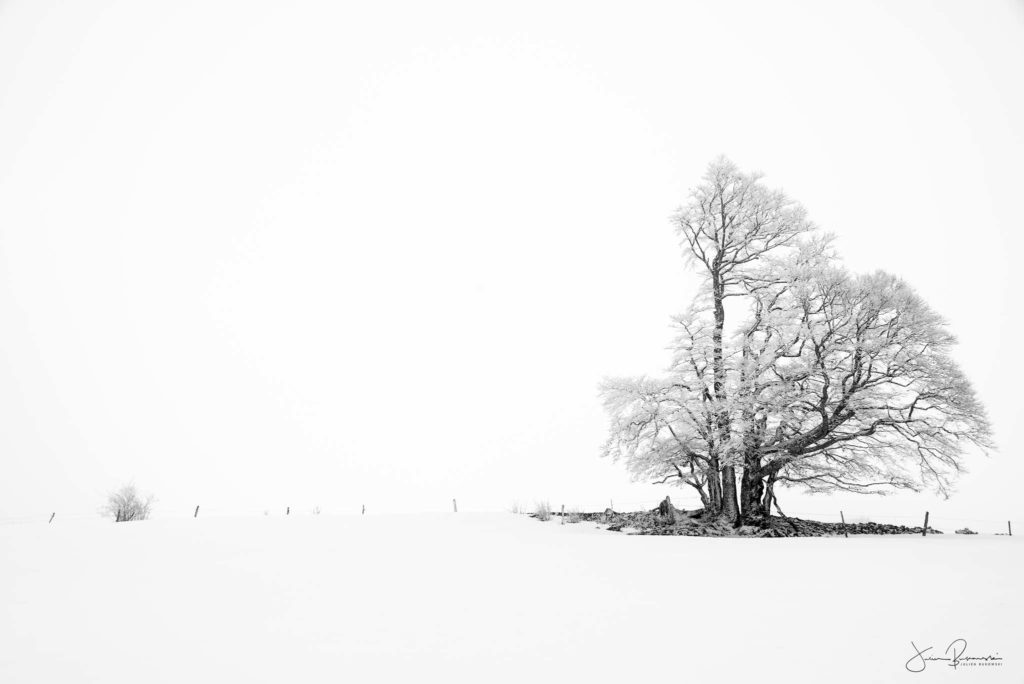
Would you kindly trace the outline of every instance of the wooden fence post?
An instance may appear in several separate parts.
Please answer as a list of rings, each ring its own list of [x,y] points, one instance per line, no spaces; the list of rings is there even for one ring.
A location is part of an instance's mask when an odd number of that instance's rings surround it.
[[[286,515],[290,515],[290,506],[288,507],[286,507]]]
[[[929,512],[926,511],[922,533],[922,536],[926,536],[928,528],[928,526]]]
[[[1012,536],[1012,528],[1011,521],[1008,520],[1007,522],[1008,526],[1008,532],[1009,536]]]
[[[197,505],[194,512],[194,518],[197,518],[199,510],[199,505]]]
[[[458,512],[456,499],[454,498],[452,499],[453,507],[453,512],[456,513]]]
[[[55,516],[55,512],[53,512],[47,524],[52,523],[52,522]]]
[[[565,523],[565,507],[563,503],[561,506],[561,524],[564,525]]]
[[[846,528],[845,519],[843,512],[844,511],[840,511],[842,524],[842,528],[844,533],[844,537],[848,538],[848,532]]]
[[[362,515],[365,515],[366,507],[364,503],[362,506]]]

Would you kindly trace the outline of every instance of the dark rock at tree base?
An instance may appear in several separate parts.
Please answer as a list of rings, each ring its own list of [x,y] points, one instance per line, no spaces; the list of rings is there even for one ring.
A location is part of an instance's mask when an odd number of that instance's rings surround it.
[[[668,536],[701,536],[712,537],[732,536],[755,537],[836,536],[843,534],[844,526],[840,523],[831,523],[775,516],[760,518],[739,526],[714,519],[706,519],[700,516],[701,511],[682,511],[673,507],[667,497],[657,508],[649,511],[619,512],[607,509],[602,513],[579,513],[580,520],[607,524],[609,531],[628,531],[634,534]],[[849,535],[865,534],[872,535],[921,534],[923,528],[868,522],[845,524],[845,530]],[[928,534],[942,534],[942,532],[929,527]]]
[[[670,497],[666,496],[666,498],[659,504],[658,511],[659,514],[665,523],[670,524],[675,524],[677,521],[676,510],[671,502]]]

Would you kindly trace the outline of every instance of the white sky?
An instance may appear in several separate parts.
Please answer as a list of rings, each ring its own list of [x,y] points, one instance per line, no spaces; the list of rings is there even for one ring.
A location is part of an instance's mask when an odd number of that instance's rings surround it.
[[[711,158],[722,152],[804,202],[816,223],[840,235],[840,248],[855,269],[887,268],[903,276],[949,319],[962,342],[959,356],[991,411],[1001,449],[988,460],[974,458],[954,500],[939,504],[930,496],[842,500],[782,495],[786,511],[935,512],[969,518],[1019,518],[1021,372],[1019,283],[1024,145],[1024,5],[1018,2],[742,3],[515,3],[498,10],[476,2],[378,3],[358,9],[334,2],[14,2],[0,5],[0,519],[47,513],[92,514],[107,490],[130,478],[159,496],[162,515],[182,514],[195,504],[226,511],[384,508],[445,509],[454,495],[465,509],[501,509],[515,499],[600,507],[607,501],[649,503],[674,490],[631,483],[623,468],[597,458],[607,423],[595,389],[602,376],[658,372],[668,362],[669,317],[687,303],[692,288],[668,219]]]

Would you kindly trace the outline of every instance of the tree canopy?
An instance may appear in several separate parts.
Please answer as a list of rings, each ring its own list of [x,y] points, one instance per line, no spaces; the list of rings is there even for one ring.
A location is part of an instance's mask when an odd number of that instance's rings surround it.
[[[890,273],[853,274],[844,267],[835,252],[832,238],[809,221],[804,208],[780,191],[765,187],[759,175],[744,173],[725,158],[710,163],[708,172],[673,219],[686,258],[701,275],[700,285],[688,308],[673,320],[676,332],[671,363],[664,377],[616,378],[605,380],[601,389],[612,424],[603,454],[623,461],[636,478],[687,485],[698,492],[708,515],[748,519],[768,515],[777,486],[799,486],[813,492],[877,492],[929,488],[948,496],[969,449],[990,447],[990,429],[983,406],[950,352],[956,342],[945,321],[906,283]]]

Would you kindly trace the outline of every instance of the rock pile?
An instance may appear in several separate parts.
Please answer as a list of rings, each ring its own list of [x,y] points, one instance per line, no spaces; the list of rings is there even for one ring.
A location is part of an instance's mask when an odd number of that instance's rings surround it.
[[[776,516],[761,519],[739,527],[719,521],[708,521],[700,517],[701,511],[686,511],[674,508],[668,498],[651,511],[619,512],[607,509],[602,513],[579,513],[579,519],[606,525],[609,531],[625,531],[632,534],[655,535],[780,537],[843,535],[844,527],[841,523],[832,523]],[[845,524],[845,533],[852,535],[872,535],[921,534],[923,528],[870,522]],[[928,534],[942,534],[942,532],[929,527]]]

